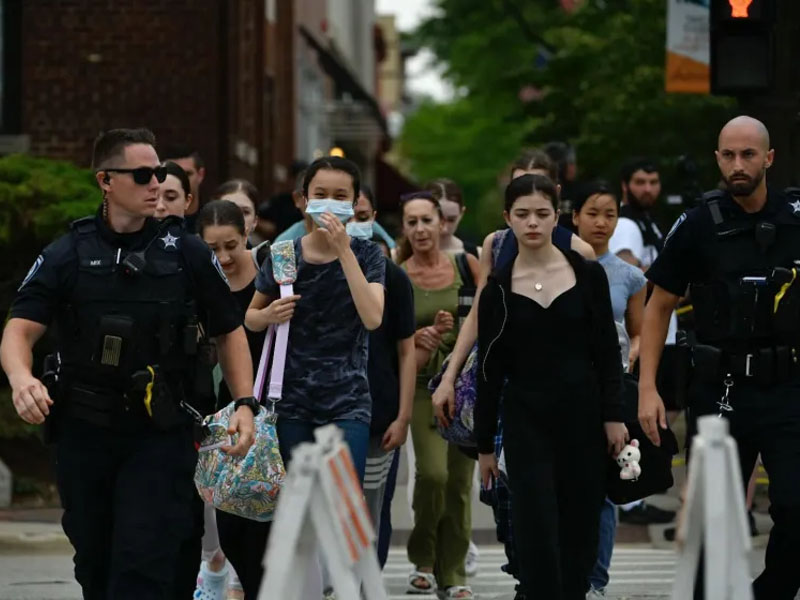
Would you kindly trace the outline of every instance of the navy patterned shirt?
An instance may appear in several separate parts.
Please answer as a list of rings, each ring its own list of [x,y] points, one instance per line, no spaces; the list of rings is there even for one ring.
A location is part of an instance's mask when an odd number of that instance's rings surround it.
[[[281,417],[306,421],[321,425],[337,420],[356,420],[369,423],[371,416],[371,400],[367,375],[368,353],[368,333],[358,314],[340,262],[336,260],[325,264],[310,264],[303,261],[301,238],[294,241],[297,268],[297,280],[294,285],[294,293],[301,296],[291,321],[282,399],[275,408]],[[385,261],[379,247],[372,242],[353,238],[351,248],[369,283],[384,283]],[[272,273],[272,262],[269,257],[263,264],[256,278],[256,289],[272,299],[279,298],[279,290]]]

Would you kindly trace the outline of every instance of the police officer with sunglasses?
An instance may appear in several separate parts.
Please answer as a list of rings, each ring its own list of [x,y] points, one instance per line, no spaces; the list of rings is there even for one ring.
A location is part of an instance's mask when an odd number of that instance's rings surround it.
[[[93,164],[104,199],[96,215],[73,222],[70,232],[43,250],[20,287],[0,344],[0,360],[11,384],[14,406],[23,421],[45,425],[55,432],[58,488],[64,508],[63,527],[75,549],[75,574],[86,599],[173,598],[174,572],[179,544],[190,535],[195,453],[189,402],[200,329],[215,339],[225,378],[239,406],[230,424],[235,443],[225,451],[244,456],[254,439],[254,413],[260,409],[252,396],[252,364],[239,310],[213,252],[199,239],[185,232],[180,220],[173,217],[159,223],[153,218],[159,185],[167,175],[156,154],[154,135],[145,129],[117,129],[100,134],[94,145]],[[32,375],[32,348],[52,324],[58,333],[57,352],[50,357],[41,381]]]

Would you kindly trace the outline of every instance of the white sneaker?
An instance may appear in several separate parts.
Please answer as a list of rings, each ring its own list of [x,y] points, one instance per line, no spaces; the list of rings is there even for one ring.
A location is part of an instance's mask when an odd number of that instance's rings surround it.
[[[478,547],[470,540],[468,551],[465,560],[465,572],[468,577],[473,577],[478,574],[479,566],[479,559],[480,555]]]
[[[600,589],[590,588],[590,589],[586,596],[586,600],[606,600],[605,589]]]

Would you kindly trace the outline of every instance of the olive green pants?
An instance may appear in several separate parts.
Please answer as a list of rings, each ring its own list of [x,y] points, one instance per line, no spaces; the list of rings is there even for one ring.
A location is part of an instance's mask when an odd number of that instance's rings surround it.
[[[413,501],[414,525],[407,547],[409,561],[417,567],[433,567],[438,586],[444,588],[467,583],[464,565],[471,536],[471,491],[475,461],[466,456],[455,446],[442,439],[433,423],[433,410],[430,393],[422,382],[418,382],[415,394],[411,431],[416,461]]]

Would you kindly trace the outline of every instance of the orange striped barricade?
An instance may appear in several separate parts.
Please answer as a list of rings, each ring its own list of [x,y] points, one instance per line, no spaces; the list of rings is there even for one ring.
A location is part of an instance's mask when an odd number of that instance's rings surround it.
[[[695,436],[692,444],[685,515],[679,527],[679,538],[685,541],[677,566],[672,600],[692,599],[701,551],[705,560],[704,589],[706,600],[753,600],[749,573],[748,552],[751,548],[751,539],[746,517],[743,487],[736,444],[728,432],[728,422],[715,416],[708,416],[698,419],[699,433]]]
[[[280,496],[264,561],[265,575],[259,594],[259,600],[307,600],[319,600],[322,591],[308,587],[308,574],[317,568],[317,555],[320,550],[329,571],[333,587],[339,600],[360,600],[362,596],[368,600],[387,600],[374,543],[376,536],[349,450],[338,427],[329,425],[316,429],[314,444],[302,444],[295,449]]]

